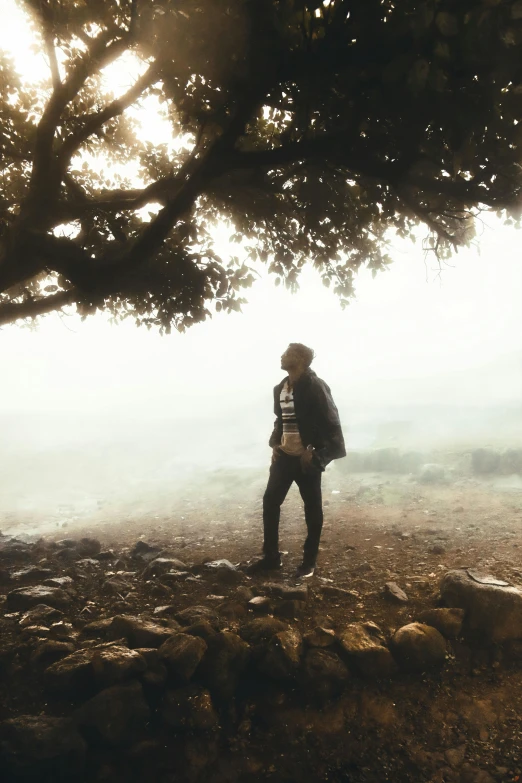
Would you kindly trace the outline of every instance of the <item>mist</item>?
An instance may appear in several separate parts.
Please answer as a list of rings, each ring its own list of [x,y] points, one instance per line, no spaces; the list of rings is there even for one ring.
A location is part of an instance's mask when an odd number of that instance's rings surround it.
[[[313,368],[332,388],[350,452],[390,447],[411,450],[464,450],[484,446],[507,448],[519,445],[522,437],[522,271],[516,254],[517,232],[495,223],[482,236],[479,247],[458,254],[453,265],[440,270],[424,258],[420,248],[394,243],[395,264],[374,280],[363,272],[357,277],[357,298],[344,312],[312,268],[305,270],[297,295],[274,287],[273,279],[263,274],[251,292],[243,313],[217,315],[183,334],[162,337],[125,322],[114,326],[102,314],[83,322],[76,316],[48,316],[33,330],[11,326],[0,330],[0,357],[2,368],[0,469],[0,508],[3,531],[25,526],[55,525],[69,519],[120,518],[122,514],[169,514],[183,498],[226,495],[232,474],[235,486],[253,480],[252,504],[259,501],[269,461],[268,439],[273,425],[272,388],[283,376],[278,359],[289,341],[305,342],[317,352]],[[335,471],[344,470],[341,460],[327,470],[335,484]]]

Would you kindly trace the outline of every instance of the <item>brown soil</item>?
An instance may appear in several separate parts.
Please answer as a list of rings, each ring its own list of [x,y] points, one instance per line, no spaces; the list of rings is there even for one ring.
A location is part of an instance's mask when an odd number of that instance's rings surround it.
[[[346,697],[321,709],[301,706],[298,692],[275,698],[266,714],[239,729],[223,753],[223,760],[205,780],[340,781],[456,781],[460,783],[487,783],[492,780],[513,782],[522,779],[522,733],[518,719],[522,711],[522,682],[519,665],[506,650],[454,642],[444,671],[428,675],[401,675],[392,681],[373,683],[355,679]],[[337,468],[326,472],[324,484],[325,522],[318,569],[309,583],[310,599],[296,623],[303,632],[319,624],[337,630],[356,620],[375,620],[388,637],[399,627],[415,619],[420,610],[437,605],[439,579],[447,569],[464,566],[478,568],[515,583],[522,583],[521,547],[522,495],[469,479],[446,485],[421,485],[406,478],[373,474],[349,476]],[[180,584],[171,598],[150,595],[150,585],[130,575],[127,594],[108,595],[103,582],[117,571],[132,571],[127,549],[139,539],[165,547],[169,554],[191,564],[224,557],[236,564],[257,556],[261,542],[261,499],[266,477],[254,471],[243,474],[217,471],[175,498],[153,498],[144,509],[124,510],[116,521],[110,508],[88,520],[71,522],[53,538],[93,535],[121,558],[93,568],[83,583],[81,600],[75,605],[73,623],[93,620],[121,612],[149,615],[157,605],[174,602],[180,609],[197,603],[215,607],[232,598],[237,588],[214,583],[208,578]],[[280,548],[287,552],[283,569],[269,580],[294,584],[293,572],[298,564],[305,533],[302,505],[297,490],[292,489],[282,510]],[[5,691],[0,717],[37,711],[63,711],[63,705],[48,705],[35,677],[25,676]],[[394,606],[383,597],[383,587],[387,581],[395,581],[409,596],[408,604]],[[321,592],[324,585],[354,590],[359,596],[350,600]],[[265,580],[255,576],[247,582],[256,590]]]

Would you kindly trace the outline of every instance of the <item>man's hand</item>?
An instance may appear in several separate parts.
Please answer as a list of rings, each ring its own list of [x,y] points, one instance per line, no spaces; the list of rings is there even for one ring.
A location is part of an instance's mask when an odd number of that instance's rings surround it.
[[[275,464],[274,463],[280,456],[279,446],[274,446],[272,452],[271,464]]]
[[[302,470],[306,473],[310,473],[313,469],[317,467],[313,460],[314,454],[314,450],[307,448],[300,457]]]

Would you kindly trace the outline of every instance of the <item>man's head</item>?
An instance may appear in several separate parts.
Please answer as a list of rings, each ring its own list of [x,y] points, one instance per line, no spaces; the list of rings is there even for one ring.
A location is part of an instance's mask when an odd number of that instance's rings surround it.
[[[281,368],[290,373],[299,374],[308,368],[313,360],[314,356],[314,351],[308,347],[300,343],[290,343],[288,347],[281,357]]]

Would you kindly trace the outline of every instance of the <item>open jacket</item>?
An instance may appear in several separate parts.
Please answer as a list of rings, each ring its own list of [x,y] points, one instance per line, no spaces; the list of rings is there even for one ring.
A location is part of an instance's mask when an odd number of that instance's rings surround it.
[[[329,386],[308,367],[295,384],[293,391],[295,412],[298,428],[304,448],[311,444],[314,448],[318,464],[323,471],[327,464],[333,460],[347,456],[337,408],[333,400]],[[269,446],[273,447],[281,444],[283,429],[280,394],[287,377],[274,387],[274,411],[276,418],[273,431],[269,441]]]

